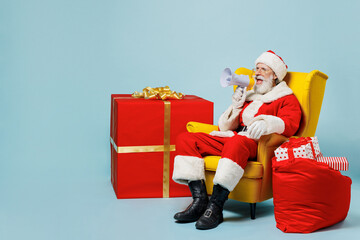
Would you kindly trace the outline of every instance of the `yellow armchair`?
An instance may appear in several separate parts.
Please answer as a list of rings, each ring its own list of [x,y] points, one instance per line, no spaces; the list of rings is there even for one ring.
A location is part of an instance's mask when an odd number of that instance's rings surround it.
[[[251,219],[255,219],[256,203],[272,198],[272,175],[271,160],[274,155],[274,150],[288,139],[280,134],[271,134],[261,137],[258,143],[257,159],[251,159],[245,168],[243,176],[233,191],[229,194],[229,198],[243,202],[250,203],[250,211]],[[302,111],[302,118],[299,129],[295,136],[302,137],[314,136],[316,129],[326,85],[327,75],[317,70],[314,70],[309,73],[293,72],[288,72],[284,80],[293,91],[300,103]],[[212,194],[213,184],[213,180],[220,156],[204,156],[205,166],[206,186],[209,194]],[[202,132],[209,133],[214,130],[218,130],[218,126],[195,122],[189,122],[186,129],[190,132]],[[246,74],[251,77],[252,71],[245,68],[239,68],[234,72],[238,74]]]

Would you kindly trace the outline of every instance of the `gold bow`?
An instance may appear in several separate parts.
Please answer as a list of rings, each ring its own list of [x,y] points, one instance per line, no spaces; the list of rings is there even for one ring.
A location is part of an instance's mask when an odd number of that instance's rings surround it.
[[[170,90],[171,89],[167,86],[163,87],[159,87],[155,88],[148,87],[144,88],[142,92],[139,92],[135,91],[132,95],[132,97],[138,98],[151,99],[159,99],[163,100],[172,99],[182,99],[185,95],[182,93],[178,93],[174,91]]]

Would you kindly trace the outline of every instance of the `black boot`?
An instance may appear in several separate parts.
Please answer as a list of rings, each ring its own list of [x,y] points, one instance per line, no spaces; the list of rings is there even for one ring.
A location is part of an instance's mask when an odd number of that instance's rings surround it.
[[[199,180],[195,181],[190,181],[188,184],[189,187],[193,198],[193,202],[187,207],[187,209],[181,212],[176,213],[174,216],[175,219],[180,222],[193,222],[198,220],[205,211],[209,201],[207,193],[205,184],[203,180]]]
[[[197,229],[203,229],[201,230],[211,229],[217,227],[222,221],[223,223],[223,207],[225,202],[228,198],[230,191],[223,187],[219,185],[214,185],[213,189],[213,193],[210,199],[210,202],[206,210],[196,223],[196,225],[195,225]]]

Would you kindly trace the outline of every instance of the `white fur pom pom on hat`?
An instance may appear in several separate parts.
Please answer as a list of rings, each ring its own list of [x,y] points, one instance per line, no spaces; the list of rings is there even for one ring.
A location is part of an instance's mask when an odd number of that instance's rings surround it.
[[[286,75],[287,73],[287,66],[281,57],[275,54],[273,51],[269,50],[269,51],[263,53],[256,59],[255,64],[255,65],[259,63],[263,63],[270,67],[274,72],[279,80],[282,81]]]

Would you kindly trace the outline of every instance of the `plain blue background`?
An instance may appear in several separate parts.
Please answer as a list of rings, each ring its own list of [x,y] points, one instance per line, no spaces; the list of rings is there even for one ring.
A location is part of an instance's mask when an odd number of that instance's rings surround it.
[[[272,0],[245,1],[225,0],[219,1],[191,0],[174,1],[156,0],[151,1],[79,0],[0,0],[0,128],[1,132],[0,149],[0,238],[5,239],[26,237],[47,238],[57,232],[64,240],[68,234],[75,238],[90,237],[82,231],[84,219],[80,217],[88,212],[87,204],[94,211],[89,219],[102,219],[103,225],[107,225],[103,212],[95,210],[98,199],[115,198],[110,187],[110,149],[109,145],[110,95],[116,93],[130,93],[141,90],[147,86],[170,86],[173,90],[202,97],[215,103],[214,123],[231,101],[231,88],[220,88],[219,77],[224,68],[253,67],[254,61],[262,52],[272,49],[284,59],[291,71],[308,72],[317,68],[329,76],[317,131],[321,149],[325,156],[348,156],[351,170],[345,173],[355,181],[359,181],[360,164],[358,92],[360,85],[358,77],[360,30],[359,1],[320,1],[306,0],[298,1]],[[98,223],[93,223],[85,228],[96,228]],[[69,220],[72,227],[64,227]]]

